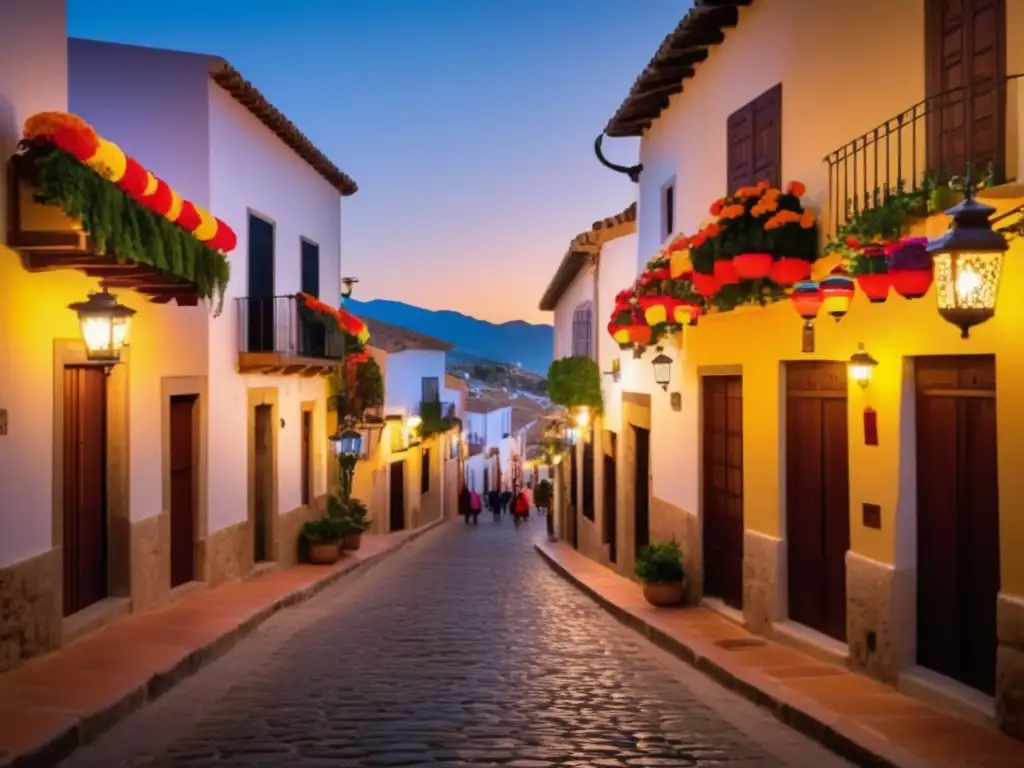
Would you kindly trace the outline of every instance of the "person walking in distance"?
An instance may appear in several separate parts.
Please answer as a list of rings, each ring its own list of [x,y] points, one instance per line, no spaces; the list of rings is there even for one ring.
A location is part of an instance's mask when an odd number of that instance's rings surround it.
[[[466,485],[463,486],[459,494],[458,506],[459,514],[464,517],[465,522],[468,524],[470,521],[472,493]]]
[[[515,526],[517,529],[520,525],[528,520],[530,507],[530,503],[525,493],[520,490],[514,497],[513,507],[512,512]]]

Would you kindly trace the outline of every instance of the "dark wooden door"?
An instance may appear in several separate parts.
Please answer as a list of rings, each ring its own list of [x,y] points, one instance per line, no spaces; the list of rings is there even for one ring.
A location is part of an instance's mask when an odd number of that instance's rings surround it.
[[[195,574],[195,518],[197,494],[197,474],[195,464],[195,436],[194,423],[197,395],[173,396],[170,401],[170,514],[171,536],[171,587],[193,581]]]
[[[731,606],[741,610],[743,589],[743,483],[742,376],[712,376],[703,378],[703,491],[703,539],[704,593],[719,598]]]
[[[584,443],[583,452],[583,516],[593,522],[595,518],[595,469],[594,465],[595,457],[593,438]]]
[[[917,641],[918,663],[991,695],[995,690],[996,636],[996,600],[1000,588],[999,511],[997,476],[995,357],[981,355],[939,358],[919,358],[916,362],[918,540]]]
[[[650,449],[650,433],[648,429],[633,426],[635,445],[635,482],[634,515],[635,553],[639,553],[641,549],[650,543],[649,505]]]
[[[841,641],[846,641],[846,555],[850,542],[849,479],[847,403],[847,365],[840,362],[787,363],[786,438],[786,475],[789,618]]]
[[[247,303],[248,321],[248,352],[275,351],[275,308],[274,303],[275,273],[275,258],[274,225],[250,213],[248,224],[248,299]]]
[[[610,443],[610,454],[604,454],[603,492],[605,541],[609,547],[609,559],[612,564],[617,561],[617,481],[616,474],[617,468],[616,457],[617,435],[613,432],[608,432]]]
[[[578,548],[578,543],[578,463],[577,456],[578,452],[576,446],[571,446],[570,451],[570,518],[571,540],[573,548]]]
[[[63,615],[68,616],[107,597],[106,439],[106,378],[101,368],[84,366],[64,367],[63,381]]]
[[[1000,173],[1004,170],[1005,152],[1005,113],[1006,89],[1001,81],[1006,75],[1006,15],[1005,0],[926,0],[926,85],[929,98],[927,118],[929,168],[934,171],[962,176],[969,158],[975,173],[984,174],[991,162]]]
[[[274,513],[272,495],[274,466],[273,462],[272,427],[272,405],[260,405],[255,407],[254,420],[254,445],[253,502],[254,561],[260,563],[271,559],[270,534],[270,516]]]
[[[305,409],[302,413],[301,430],[301,503],[306,506],[310,505],[312,498],[312,420],[313,412]]]
[[[405,527],[405,498],[404,461],[397,461],[389,465],[390,498],[389,505],[390,531],[402,531]]]

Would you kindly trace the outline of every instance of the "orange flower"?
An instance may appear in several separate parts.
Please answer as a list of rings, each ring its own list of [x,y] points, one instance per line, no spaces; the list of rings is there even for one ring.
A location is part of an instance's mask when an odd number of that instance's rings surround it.
[[[745,206],[738,204],[730,205],[723,208],[720,214],[720,219],[730,219],[745,214]]]
[[[721,228],[717,222],[711,222],[704,230],[704,234],[706,238],[712,238],[717,236],[721,232]]]
[[[815,225],[816,218],[812,210],[805,209],[799,221],[801,227],[805,229],[809,229]]]
[[[766,213],[772,213],[778,209],[778,202],[777,197],[766,193],[766,194],[751,210],[751,214],[755,216],[760,216]]]
[[[769,189],[769,182],[765,180],[760,182],[756,186],[757,190],[762,193]]]
[[[761,190],[756,187],[744,187],[736,190],[735,196],[740,199],[746,199],[752,197],[756,197],[761,194]]]
[[[35,141],[47,141],[76,157],[79,161],[84,161],[94,155],[99,145],[99,139],[94,129],[78,116],[64,112],[50,111],[37,113],[26,120],[23,130],[23,139]]]
[[[799,197],[803,196],[806,191],[806,187],[802,182],[796,181],[790,181],[787,187],[787,194],[793,195]]]
[[[768,230],[776,229],[787,224],[794,223],[799,223],[801,220],[801,215],[793,211],[783,210],[778,212],[765,222],[764,228]]]
[[[679,235],[672,241],[668,247],[668,251],[671,252],[686,250],[689,246],[689,239],[684,235]]]
[[[719,216],[725,204],[725,199],[719,199],[714,202],[710,207],[710,213],[715,216]]]
[[[700,248],[706,243],[707,237],[703,231],[693,236],[690,242],[691,248]]]

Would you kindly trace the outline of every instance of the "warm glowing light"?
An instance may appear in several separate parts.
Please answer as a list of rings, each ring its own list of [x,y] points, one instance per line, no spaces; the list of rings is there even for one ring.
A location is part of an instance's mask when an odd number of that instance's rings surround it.
[[[576,425],[581,428],[584,428],[590,424],[590,412],[589,408],[584,406],[579,408],[575,417]]]
[[[118,303],[115,296],[104,291],[90,294],[87,301],[68,305],[78,316],[81,334],[88,360],[109,366],[119,363],[122,349],[129,342],[130,322],[136,311]]]
[[[878,363],[865,349],[862,343],[858,345],[857,351],[852,355],[848,363],[848,367],[851,378],[855,382],[862,388],[868,388],[874,369]]]
[[[405,425],[407,429],[412,430],[418,428],[422,423],[422,418],[417,415],[412,415],[406,418]]]
[[[955,288],[958,300],[962,302],[966,302],[970,301],[971,295],[984,284],[978,275],[969,265],[965,265],[956,279]]]

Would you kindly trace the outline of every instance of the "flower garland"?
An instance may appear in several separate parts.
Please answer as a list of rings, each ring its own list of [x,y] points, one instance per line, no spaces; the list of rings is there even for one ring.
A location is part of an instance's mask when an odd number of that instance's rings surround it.
[[[67,153],[105,179],[115,184],[137,202],[186,231],[210,249],[226,253],[237,246],[237,236],[229,226],[206,210],[183,198],[166,183],[123,152],[117,145],[100,137],[92,127],[78,116],[64,112],[40,112],[27,119],[23,131],[23,140],[29,144],[53,146]]]
[[[367,326],[359,319],[346,310],[333,307],[308,294],[300,292],[296,296],[301,311],[309,320],[322,323],[329,333],[342,335],[344,340],[345,362],[352,365],[357,365],[366,361],[372,356],[367,346],[370,336]]]

